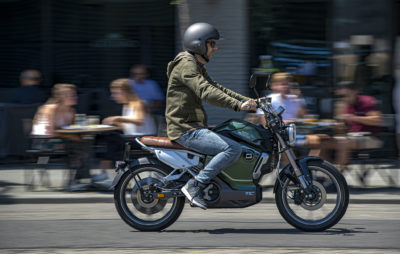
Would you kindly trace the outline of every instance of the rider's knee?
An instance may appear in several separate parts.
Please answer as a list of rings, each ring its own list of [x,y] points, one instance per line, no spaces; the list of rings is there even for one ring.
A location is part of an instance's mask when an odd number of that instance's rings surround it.
[[[240,144],[235,142],[230,145],[229,149],[232,155],[232,157],[235,157],[235,159],[238,159],[242,153],[242,148]]]

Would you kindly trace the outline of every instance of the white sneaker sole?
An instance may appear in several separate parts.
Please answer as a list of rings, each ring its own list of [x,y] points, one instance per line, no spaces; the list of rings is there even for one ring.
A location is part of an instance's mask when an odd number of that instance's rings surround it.
[[[201,204],[194,200],[193,199],[193,198],[186,189],[185,186],[181,188],[182,193],[187,197],[189,201],[198,207],[203,208],[201,209],[206,210],[207,208],[207,207]]]

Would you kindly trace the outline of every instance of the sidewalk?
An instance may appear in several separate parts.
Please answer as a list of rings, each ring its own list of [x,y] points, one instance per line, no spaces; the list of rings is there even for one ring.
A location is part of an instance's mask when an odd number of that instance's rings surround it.
[[[51,187],[47,188],[39,186],[33,190],[29,190],[26,188],[24,175],[25,171],[32,169],[16,165],[9,166],[1,165],[0,170],[0,204],[35,204],[66,203],[113,203],[113,192],[107,188],[112,180],[105,184],[98,184],[91,187],[86,191],[76,192],[70,192],[63,190],[63,180],[69,171],[62,169],[48,169],[48,174],[50,178]],[[375,171],[371,172],[366,179],[366,185],[361,185],[357,176],[358,170],[352,170],[344,175],[350,187],[350,203],[392,204],[400,204],[400,169],[396,168],[390,169],[386,169],[387,173],[391,175],[395,182],[390,182],[385,178],[385,174],[380,174]],[[274,202],[274,196],[272,188],[275,181],[275,174],[273,173],[264,177],[261,185],[265,186],[263,193],[263,202]],[[109,171],[111,180],[116,172]]]

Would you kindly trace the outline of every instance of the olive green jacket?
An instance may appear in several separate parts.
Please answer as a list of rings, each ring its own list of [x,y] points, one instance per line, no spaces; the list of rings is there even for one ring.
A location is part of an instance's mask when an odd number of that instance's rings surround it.
[[[183,134],[187,132],[198,128],[207,127],[207,115],[202,105],[202,101],[212,105],[229,108],[239,112],[242,103],[250,99],[223,87],[209,77],[204,66],[191,54],[187,52],[182,52],[177,55],[173,61],[169,62],[167,69],[167,75],[169,79],[166,100],[166,107],[167,135],[172,140],[176,140]]]

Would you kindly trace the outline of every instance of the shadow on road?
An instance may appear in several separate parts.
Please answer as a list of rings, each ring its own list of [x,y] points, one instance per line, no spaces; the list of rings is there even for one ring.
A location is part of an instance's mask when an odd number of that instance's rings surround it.
[[[298,234],[305,235],[345,235],[349,236],[362,233],[372,234],[379,233],[372,231],[365,231],[365,228],[346,229],[342,228],[333,228],[326,230],[322,232],[305,232],[294,228],[292,229],[244,229],[224,228],[219,229],[215,229],[209,230],[204,229],[202,230],[165,230],[158,233],[198,233],[221,234],[273,234],[275,235],[280,234],[284,234],[288,235],[293,234],[300,235]],[[130,232],[136,232],[135,230]]]

